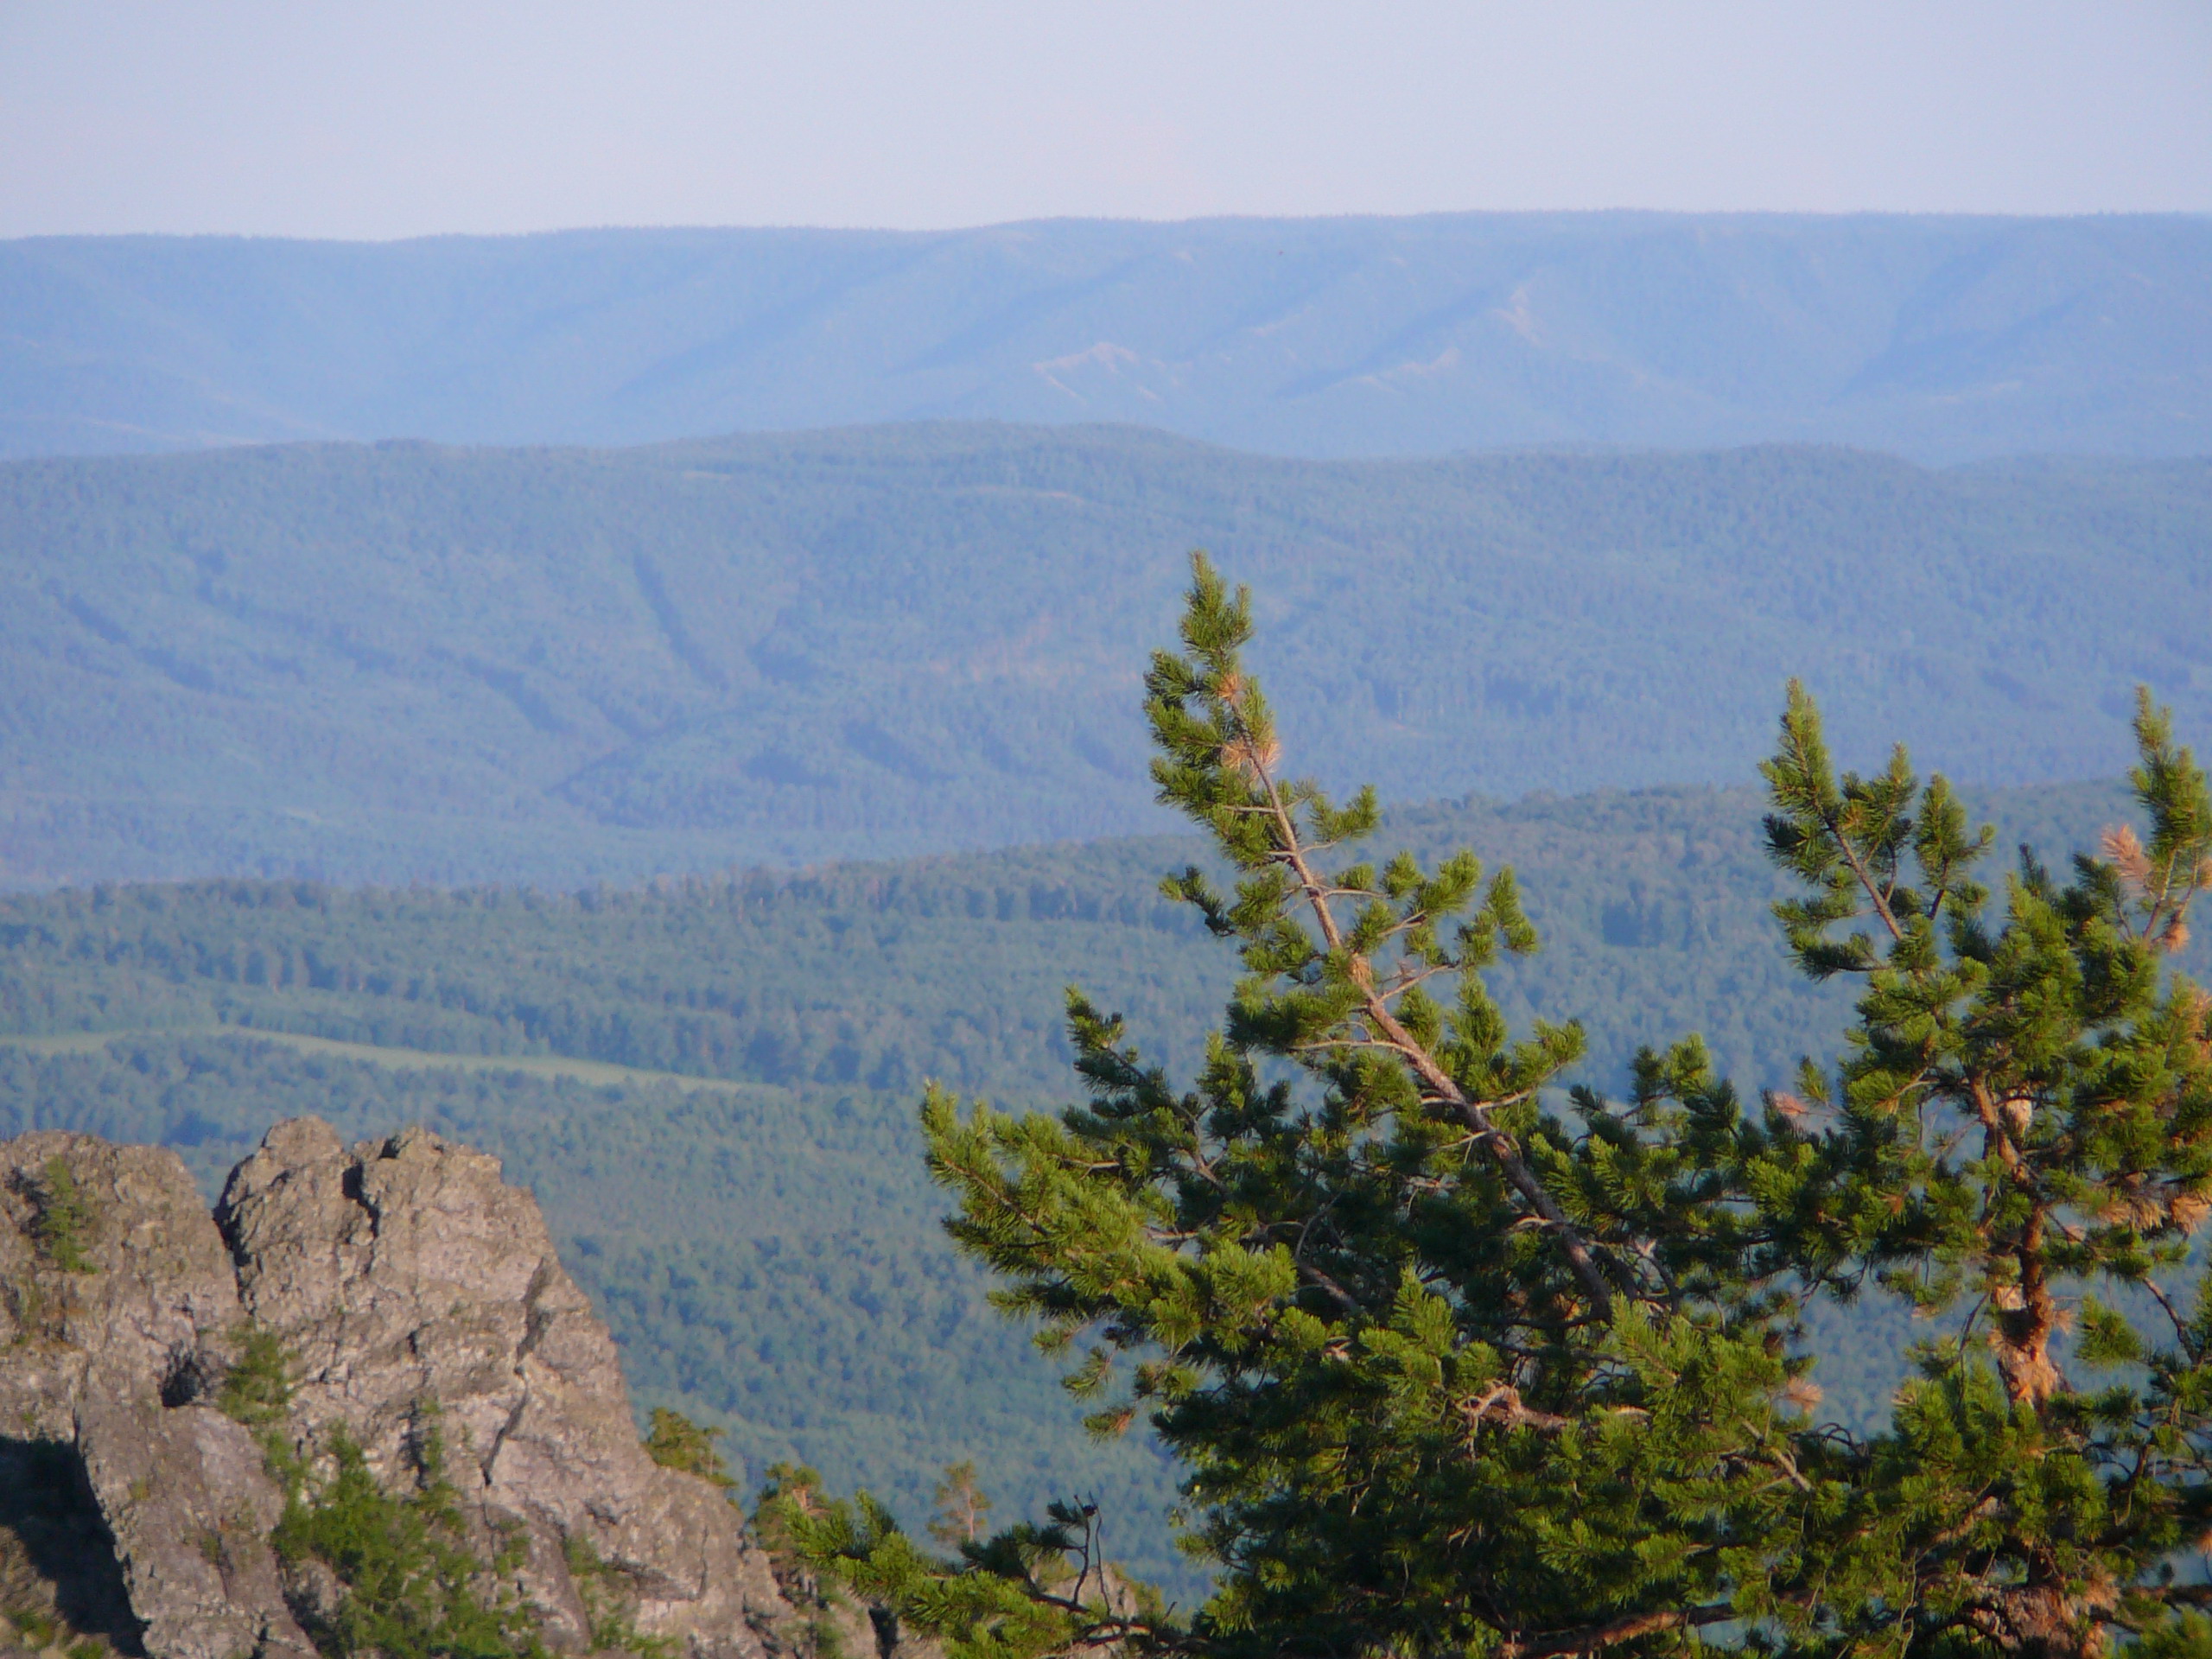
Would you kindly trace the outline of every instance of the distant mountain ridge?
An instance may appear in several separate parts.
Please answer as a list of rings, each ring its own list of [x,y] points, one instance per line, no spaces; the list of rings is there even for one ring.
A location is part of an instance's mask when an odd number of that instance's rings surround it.
[[[1997,785],[2110,775],[2126,762],[2133,686],[2149,683],[2195,741],[2212,727],[2212,461],[1993,463],[1940,472],[1850,451],[1768,448],[1694,455],[1535,454],[1370,462],[1266,460],[1136,430],[944,424],[594,451],[326,445],[0,464],[0,886],[222,874],[548,884],[1006,845],[1167,829],[1147,776],[1139,678],[1147,652],[1170,638],[1190,548],[1205,547],[1258,597],[1255,664],[1274,694],[1294,766],[1399,800],[1744,780],[1769,748],[1786,677],[1800,674],[1824,700],[1844,764],[1877,764],[1895,740],[1961,779]]]
[[[1059,220],[933,233],[790,230],[618,230],[368,244],[156,237],[41,238],[0,243],[0,455],[158,450],[242,442],[412,437],[453,442],[605,444],[912,419],[1129,422],[1272,454],[1425,454],[1477,447],[1587,442],[1681,448],[1777,441],[1845,442],[1937,462],[2037,451],[2162,455],[2212,453],[2212,218],[1819,217],[1620,213],[1138,223]]]

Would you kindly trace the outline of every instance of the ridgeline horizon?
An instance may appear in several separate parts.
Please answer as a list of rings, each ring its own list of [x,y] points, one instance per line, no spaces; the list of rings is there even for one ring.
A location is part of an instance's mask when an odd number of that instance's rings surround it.
[[[213,235],[52,236],[0,241],[0,455],[147,452],[290,438],[607,445],[919,419],[1141,423],[1185,436],[1292,456],[1412,455],[1554,442],[1688,447],[1797,440],[1850,443],[1933,461],[2050,452],[2173,456],[2212,448],[2212,216],[1710,213],[1624,211],[1154,221],[1061,219],[925,232],[796,227],[613,227],[361,242]]]

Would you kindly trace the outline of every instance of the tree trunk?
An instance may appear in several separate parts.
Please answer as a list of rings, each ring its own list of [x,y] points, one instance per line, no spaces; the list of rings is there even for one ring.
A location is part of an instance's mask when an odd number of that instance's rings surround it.
[[[2041,1580],[2001,1592],[1999,1599],[2000,1629],[1994,1633],[2001,1647],[2018,1659],[2103,1659],[2109,1648],[2107,1634],[2097,1613],[2110,1609],[2116,1599],[2107,1587],[2086,1586],[2082,1593],[2069,1594],[2063,1583]]]

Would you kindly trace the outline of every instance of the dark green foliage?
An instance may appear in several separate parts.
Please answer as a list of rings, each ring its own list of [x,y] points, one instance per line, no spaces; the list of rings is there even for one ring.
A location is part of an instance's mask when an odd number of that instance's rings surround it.
[[[995,1301],[1033,1320],[1109,1435],[1143,1412],[1184,1468],[1195,1545],[1221,1566],[1220,1587],[1191,1630],[1050,1594],[1030,1558],[1090,1560],[1090,1535],[1017,1529],[947,1563],[923,1557],[874,1503],[812,1503],[790,1523],[811,1560],[945,1636],[956,1653],[1040,1652],[1084,1631],[1216,1654],[1681,1651],[1719,1624],[1790,1653],[2090,1656],[2138,1635],[2161,1650],[2201,1643],[2201,1585],[2175,1563],[2212,1525],[2212,1309],[2191,1269],[2212,1199],[2212,998],[2165,968],[2212,874],[2212,792],[2145,694],[2137,700],[2135,794],[2149,834],[2114,830],[2063,887],[2027,853],[1997,917],[1972,868],[1990,846],[1940,778],[1922,785],[1900,753],[1879,776],[1834,775],[1812,702],[1793,684],[1770,780],[1769,851],[1803,887],[1774,907],[1804,972],[1864,981],[1832,1087],[1818,1063],[1751,1113],[1695,1038],[1639,1055],[1625,1100],[1580,1085],[1561,1115],[1549,1085],[1581,1051],[1580,1028],[1537,1021],[1517,1039],[1483,977],[1501,953],[1535,948],[1510,871],[1485,878],[1474,856],[1346,858],[1376,827],[1371,794],[1344,805],[1282,772],[1272,715],[1241,659],[1252,613],[1199,560],[1178,653],[1157,653],[1147,681],[1161,795],[1208,828],[1236,875],[1230,892],[1194,866],[1166,883],[1236,946],[1245,970],[1193,1089],[1179,1093],[1084,996],[1071,992],[1071,1026],[1089,1103],[1054,1116],[1003,1115],[933,1089],[924,1109],[932,1171],[959,1199],[951,1234],[1001,1280]],[[1806,1313],[1873,1282],[1937,1322],[1887,1421],[1864,1438],[1818,1414]]]
[[[653,1408],[644,1444],[648,1454],[656,1464],[703,1478],[715,1485],[728,1489],[734,1484],[714,1442],[727,1431],[699,1425],[669,1408]]]
[[[2212,612],[2212,465],[2021,462],[1932,474],[1879,456],[1797,448],[1690,454],[1529,454],[1324,464],[1239,455],[1134,430],[910,426],[594,453],[313,446],[168,458],[0,465],[0,775],[31,779],[0,803],[1,883],[296,872],[346,880],[582,882],[1166,829],[1150,798],[1128,671],[1173,614],[1184,549],[1205,544],[1253,574],[1272,607],[1256,657],[1311,766],[1332,785],[1373,781],[1389,799],[1749,779],[1776,685],[1801,673],[1845,710],[1847,752],[1902,736],[1961,775],[1996,782],[2084,776],[2108,768],[2133,683],[2147,679],[2192,722],[2210,713],[2196,617]]]
[[[1408,853],[1379,864],[1346,855],[1378,827],[1371,792],[1343,805],[1282,771],[1273,715],[1241,659],[1251,613],[1201,562],[1184,623],[1184,654],[1157,653],[1147,681],[1160,794],[1210,830],[1236,878],[1226,893],[1194,866],[1166,884],[1236,945],[1245,971],[1192,1090],[1181,1094],[1128,1042],[1125,1025],[1071,992],[1071,1026],[1090,1103],[1055,1118],[959,1113],[941,1090],[925,1107],[933,1171],[960,1201],[952,1235],[1002,1278],[995,1300],[1042,1323],[1041,1346],[1084,1353],[1068,1386],[1100,1400],[1094,1427],[1116,1433],[1141,1409],[1184,1465],[1198,1541],[1223,1573],[1194,1634],[1212,1652],[1581,1651],[1630,1626],[1676,1634],[1732,1618],[1804,1625],[1826,1569],[1791,1541],[1836,1493],[1820,1447],[1792,1418],[1789,1262],[1750,1261],[1735,1166],[1792,1154],[1789,1127],[1747,1123],[1696,1047],[1643,1060],[1637,1102],[1620,1111],[1586,1094],[1576,1123],[1544,1109],[1548,1088],[1584,1051],[1580,1027],[1537,1021],[1516,1039],[1481,973],[1537,944],[1513,876],[1456,852],[1427,870]],[[864,1506],[853,1540],[823,1540],[839,1559],[889,1554]],[[1311,1074],[1316,1098],[1301,1100],[1282,1063]],[[952,1584],[988,1571],[978,1553]]]
[[[1791,950],[1809,975],[1852,975],[1863,985],[1834,1084],[1808,1064],[1801,1105],[1821,1128],[1795,1169],[1773,1171],[1757,1195],[1808,1279],[1848,1294],[1872,1277],[1936,1322],[1889,1428],[1853,1459],[1866,1508],[1836,1544],[1867,1576],[1835,1609],[1838,1638],[1923,1649],[2094,1653],[2118,1636],[2146,1634],[2158,1651],[2201,1642],[2196,1588],[2174,1581],[2182,1552],[2200,1549],[2212,1512],[2212,1300],[2200,1275],[2202,1224],[2212,1210],[2212,998],[2164,965],[2186,941],[2190,903],[2212,884],[2212,791],[2146,693],[2137,698],[2133,788],[2149,832],[2110,830],[2099,856],[2078,854],[2065,885],[2024,848],[1998,912],[1974,869],[1995,837],[1973,832],[1944,779],[1916,778],[1901,749],[1880,775],[1834,774],[1813,703],[1793,684],[1778,753],[1765,768],[1777,808],[1766,824],[1773,856],[1803,880],[1808,896],[1777,906]]]
[[[251,1324],[236,1334],[237,1354],[224,1376],[215,1399],[216,1407],[235,1421],[258,1431],[282,1423],[289,1414],[292,1399],[292,1360],[274,1332]]]
[[[35,1198],[35,1215],[33,1232],[48,1260],[65,1273],[91,1274],[98,1269],[86,1252],[93,1220],[92,1210],[66,1160],[56,1155],[46,1163]]]
[[[839,1614],[850,1612],[855,1605],[831,1575],[825,1575],[809,1560],[791,1527],[794,1520],[804,1522],[821,1509],[822,1475],[802,1463],[778,1463],[768,1465],[751,1517],[755,1538],[771,1557],[779,1586],[800,1616],[796,1632],[809,1659],[857,1659],[845,1640]]]
[[[486,1564],[467,1548],[454,1491],[442,1477],[441,1443],[433,1421],[420,1440],[416,1488],[399,1494],[387,1491],[367,1467],[360,1448],[340,1434],[326,1449],[333,1471],[320,1481],[296,1467],[291,1473],[289,1504],[270,1541],[287,1563],[312,1558],[329,1567],[344,1588],[339,1606],[309,1633],[330,1657],[376,1654],[385,1659],[518,1659],[543,1653],[527,1607],[497,1580],[518,1564],[509,1560]]]
[[[1170,1621],[1156,1597],[1128,1586],[1103,1559],[1097,1507],[1089,1503],[1052,1503],[1043,1523],[1020,1522],[988,1539],[962,1541],[950,1560],[918,1549],[889,1511],[864,1491],[850,1502],[824,1498],[810,1471],[787,1469],[762,1502],[765,1518],[802,1561],[860,1598],[898,1629],[940,1643],[957,1659],[1030,1659],[1081,1643],[1094,1646],[1166,1630]]]

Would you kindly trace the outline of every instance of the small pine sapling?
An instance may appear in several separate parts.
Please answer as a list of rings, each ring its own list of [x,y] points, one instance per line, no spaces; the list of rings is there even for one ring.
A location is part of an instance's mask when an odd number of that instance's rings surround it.
[[[47,1258],[62,1272],[89,1274],[98,1270],[87,1251],[93,1219],[92,1203],[83,1192],[67,1162],[57,1154],[45,1164],[35,1195],[35,1236]]]
[[[736,1484],[714,1443],[726,1432],[699,1424],[668,1408],[654,1408],[643,1445],[655,1464],[699,1478],[726,1490]]]
[[[928,1528],[931,1538],[950,1551],[976,1541],[984,1535],[992,1503],[977,1483],[976,1467],[972,1460],[963,1460],[947,1465],[932,1494],[938,1509]]]
[[[277,1334],[265,1327],[248,1325],[235,1334],[237,1357],[226,1371],[214,1401],[217,1408],[232,1419],[257,1431],[272,1430],[285,1421],[292,1404],[293,1364]]]

